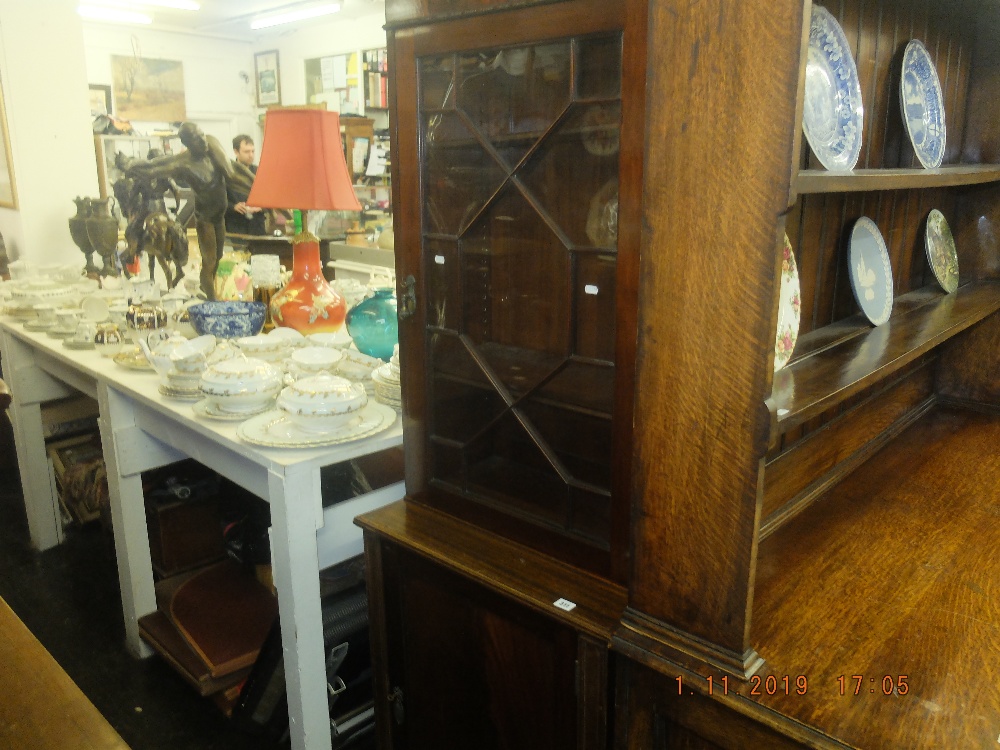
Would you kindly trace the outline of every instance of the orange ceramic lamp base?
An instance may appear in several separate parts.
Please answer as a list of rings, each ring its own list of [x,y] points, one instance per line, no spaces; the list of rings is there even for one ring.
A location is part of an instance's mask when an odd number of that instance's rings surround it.
[[[287,284],[271,298],[270,311],[275,325],[292,328],[304,334],[324,332],[337,332],[343,327],[346,315],[346,303],[343,297],[329,285],[322,273],[318,239],[304,231],[294,239],[292,275]]]

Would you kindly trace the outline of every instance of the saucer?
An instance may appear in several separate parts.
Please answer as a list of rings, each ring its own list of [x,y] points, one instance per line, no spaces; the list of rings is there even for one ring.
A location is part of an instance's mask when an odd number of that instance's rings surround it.
[[[396,413],[387,405],[371,402],[357,412],[360,419],[333,431],[322,433],[304,430],[291,422],[283,411],[275,409],[269,410],[242,423],[237,429],[238,436],[248,443],[269,447],[282,448],[322,447],[369,437],[389,428],[395,423]]]
[[[93,341],[80,341],[70,338],[68,338],[63,341],[63,346],[72,350],[91,350],[95,348]]]
[[[153,367],[140,349],[136,348],[122,351],[116,354],[112,357],[112,361],[116,364],[130,370],[147,371],[152,371]]]
[[[249,418],[268,411],[272,409],[272,403],[262,408],[244,412],[233,412],[220,409],[217,404],[213,403],[208,399],[203,399],[192,404],[192,408],[196,415],[203,418],[222,421],[244,421]]]
[[[55,321],[49,322],[43,322],[32,319],[33,320],[27,320],[24,324],[24,329],[33,332],[41,332],[51,330],[55,325]]]
[[[158,390],[161,395],[174,399],[184,401],[196,401],[203,398],[203,394],[200,389],[183,389],[177,388],[164,384],[160,384]]]
[[[60,339],[66,339],[74,335],[76,328],[67,330],[68,329],[51,328],[46,333],[48,337]]]

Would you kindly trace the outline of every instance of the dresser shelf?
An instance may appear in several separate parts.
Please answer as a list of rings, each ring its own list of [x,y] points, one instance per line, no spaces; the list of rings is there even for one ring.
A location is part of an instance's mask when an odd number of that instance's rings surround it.
[[[882,169],[858,169],[847,172],[836,172],[817,169],[807,169],[799,171],[795,186],[797,194],[814,194],[950,187],[991,183],[1000,181],[1000,164],[960,164],[932,169],[908,168]]]

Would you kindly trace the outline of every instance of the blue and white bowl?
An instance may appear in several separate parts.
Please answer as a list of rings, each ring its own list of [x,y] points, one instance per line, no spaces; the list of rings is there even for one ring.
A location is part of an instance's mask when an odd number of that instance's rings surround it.
[[[208,301],[192,305],[187,308],[190,322],[199,335],[210,334],[223,339],[229,339],[256,335],[263,329],[266,307],[263,302],[243,301]]]

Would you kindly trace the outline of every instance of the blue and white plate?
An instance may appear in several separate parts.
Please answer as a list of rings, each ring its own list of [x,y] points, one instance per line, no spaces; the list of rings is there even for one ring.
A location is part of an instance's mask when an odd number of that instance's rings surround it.
[[[857,303],[865,315],[873,325],[878,326],[888,321],[891,314],[893,299],[893,281],[889,254],[882,235],[876,224],[867,217],[861,217],[855,223],[851,233],[848,255],[849,271],[852,290]]]
[[[946,144],[946,127],[943,95],[936,69],[925,46],[918,40],[911,40],[906,46],[903,58],[900,91],[900,100],[903,118],[912,144],[917,157],[924,168],[933,169],[941,166]]]
[[[803,112],[803,127],[809,145],[825,168],[832,171],[850,171],[856,165],[860,154],[863,122],[863,106],[859,78],[846,36],[835,18],[822,6],[814,5],[811,14]]]

